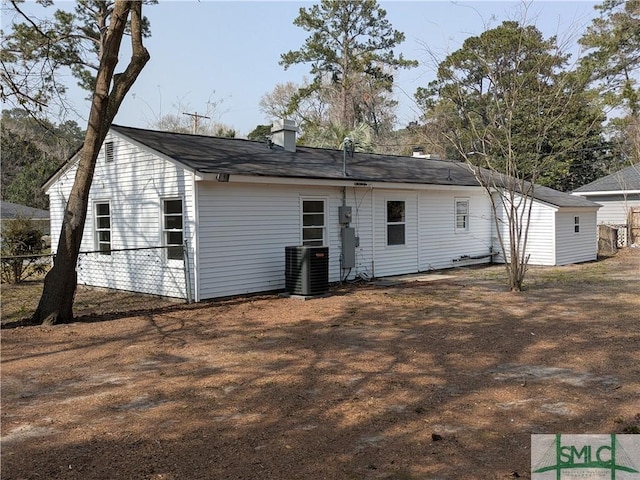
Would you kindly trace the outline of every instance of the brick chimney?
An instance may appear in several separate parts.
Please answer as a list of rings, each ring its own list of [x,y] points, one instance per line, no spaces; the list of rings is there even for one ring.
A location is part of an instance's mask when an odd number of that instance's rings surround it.
[[[274,122],[271,130],[273,143],[284,148],[285,151],[294,152],[296,151],[296,136],[297,128],[294,121],[286,119],[279,119]]]

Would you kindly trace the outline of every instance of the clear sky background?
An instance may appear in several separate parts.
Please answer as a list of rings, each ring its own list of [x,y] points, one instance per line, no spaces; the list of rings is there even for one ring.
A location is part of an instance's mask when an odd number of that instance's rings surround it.
[[[152,35],[145,43],[152,57],[117,114],[115,124],[147,128],[161,115],[183,112],[175,110],[178,103],[191,112],[205,113],[208,101],[220,102],[216,120],[235,128],[239,136],[245,136],[259,124],[271,123],[259,110],[258,101],[279,83],[290,81],[300,83],[309,71],[309,65],[294,66],[286,70],[278,64],[282,53],[301,48],[309,33],[292,24],[301,7],[309,7],[317,2],[287,1],[161,1],[158,5],[145,7],[144,14],[150,19]],[[389,0],[379,2],[394,28],[404,33],[407,39],[397,50],[407,58],[418,60],[421,64],[417,68],[399,71],[396,76],[394,93],[400,104],[398,112],[398,127],[403,127],[420,116],[413,102],[413,95],[419,86],[424,86],[434,78],[434,60],[428,49],[441,59],[461,47],[464,40],[506,20],[521,20],[525,12],[528,23],[536,25],[546,37],[557,35],[561,41],[573,44],[571,52],[577,53],[576,41],[598,12],[592,7],[601,2],[581,1],[536,1],[528,3],[505,1],[411,1]],[[71,98],[79,114],[86,119],[89,104],[82,100],[87,92],[71,91]],[[128,60],[125,53],[121,59],[122,69]],[[84,129],[83,118],[79,122]]]

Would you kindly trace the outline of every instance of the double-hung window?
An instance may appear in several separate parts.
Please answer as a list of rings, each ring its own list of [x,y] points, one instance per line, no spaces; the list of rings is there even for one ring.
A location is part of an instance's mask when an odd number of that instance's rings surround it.
[[[109,202],[97,202],[95,205],[95,234],[94,236],[96,244],[96,249],[103,255],[111,255],[111,215]]]
[[[579,233],[580,231],[580,218],[579,216],[575,216],[574,219],[574,233]]]
[[[163,245],[167,247],[167,258],[171,260],[183,260],[183,205],[182,199],[164,199],[162,203],[163,207],[162,222]]]
[[[405,234],[406,218],[405,209],[405,201],[391,200],[386,202],[387,212],[387,245],[405,245]]]
[[[455,201],[455,228],[456,232],[465,232],[469,230],[469,200],[456,198]]]
[[[325,211],[325,205],[326,203],[324,199],[302,199],[302,244],[310,246],[323,246],[325,243],[326,218]]]

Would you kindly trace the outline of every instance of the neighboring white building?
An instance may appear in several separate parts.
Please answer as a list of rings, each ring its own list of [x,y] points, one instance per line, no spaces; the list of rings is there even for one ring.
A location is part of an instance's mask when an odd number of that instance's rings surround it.
[[[601,205],[597,215],[597,223],[617,227],[623,238],[618,241],[623,245],[627,244],[630,214],[633,209],[640,210],[640,164],[635,164],[583,186],[573,191],[574,195],[580,196]]]
[[[111,128],[98,159],[91,191],[82,251],[104,251],[91,263],[80,258],[78,273],[79,283],[183,298],[188,284],[195,300],[283,289],[285,284],[285,247],[293,245],[323,245],[329,248],[329,281],[360,277],[369,278],[434,270],[497,260],[496,232],[490,201],[465,164],[431,159],[357,153],[351,155],[342,151],[295,146],[295,126],[286,120],[274,126],[273,145],[245,140],[181,134],[117,126]],[[597,254],[595,223],[597,205],[580,198],[540,187],[536,193],[530,240],[531,264],[556,265],[594,260]],[[44,185],[50,200],[52,232],[60,232],[63,213],[78,164],[74,157]],[[188,257],[186,280],[180,244],[186,241]],[[160,253],[148,247],[166,246]],[[118,249],[132,249],[115,255]]]

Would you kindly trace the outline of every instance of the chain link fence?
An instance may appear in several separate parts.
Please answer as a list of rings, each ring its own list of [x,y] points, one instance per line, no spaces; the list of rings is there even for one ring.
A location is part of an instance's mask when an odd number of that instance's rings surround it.
[[[79,285],[91,286],[185,299],[189,304],[192,300],[190,261],[186,244],[181,247],[171,246],[132,248],[97,251],[83,251],[79,254],[76,268]],[[2,269],[11,271],[22,268],[27,272],[35,269],[44,270],[55,261],[55,254],[2,257]],[[182,249],[182,260],[169,259],[167,253],[170,248],[174,254],[177,247]]]
[[[50,269],[52,254],[35,254],[33,255],[26,255],[4,256],[0,257],[0,276],[3,283],[20,283],[26,280],[40,277]]]

